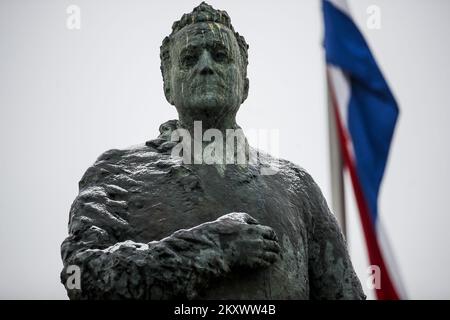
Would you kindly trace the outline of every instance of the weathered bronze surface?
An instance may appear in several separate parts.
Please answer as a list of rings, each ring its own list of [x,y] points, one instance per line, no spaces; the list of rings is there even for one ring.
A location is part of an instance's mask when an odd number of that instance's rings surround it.
[[[86,172],[79,183],[80,191],[70,210],[69,235],[61,246],[64,267],[60,278],[65,285],[69,275],[66,269],[72,264],[81,269],[81,289],[67,289],[70,299],[170,299],[174,298],[223,299],[363,299],[364,295],[351,263],[342,234],[318,187],[304,170],[286,160],[281,160],[248,147],[247,154],[255,156],[257,161],[245,164],[189,164],[172,154],[175,143],[171,141],[171,134],[180,127],[193,134],[195,121],[202,121],[202,132],[213,127],[224,133],[227,129],[238,129],[235,119],[236,113],[248,95],[249,83],[246,72],[248,46],[243,37],[234,31],[227,14],[204,3],[175,23],[171,35],[165,38],[161,47],[161,67],[166,98],[178,110],[179,120],[171,120],[161,125],[159,137],[139,146],[123,150],[110,150],[102,154]],[[276,168],[275,174],[264,174],[264,168]]]

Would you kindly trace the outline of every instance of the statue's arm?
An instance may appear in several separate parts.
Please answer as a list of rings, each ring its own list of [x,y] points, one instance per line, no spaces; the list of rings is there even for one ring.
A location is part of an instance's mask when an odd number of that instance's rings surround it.
[[[129,240],[108,245],[113,242],[106,238],[110,237],[105,230],[92,225],[89,229],[83,231],[81,238],[71,235],[62,244],[65,269],[61,272],[63,281],[67,280],[66,268],[70,265],[75,265],[80,268],[81,280],[81,290],[68,290],[69,296],[75,299],[167,299],[179,297],[186,298],[195,298],[197,291],[206,286],[210,280],[228,271],[229,267],[223,258],[221,250],[207,234],[202,234],[201,230],[181,230],[164,239],[147,243],[137,243]],[[95,239],[100,240],[96,246]]]
[[[324,198],[319,188],[310,176],[306,174],[307,186],[305,192],[309,193],[308,199],[309,213],[310,211],[308,236],[309,240],[308,245],[310,293],[311,299],[366,299],[358,278],[353,268],[342,233],[334,216],[330,211]]]
[[[268,266],[277,259],[279,250],[275,234],[272,229],[258,224],[256,220],[244,213],[234,213],[223,216],[217,220],[205,223],[190,229],[180,230],[161,240],[148,243],[136,243],[132,241],[119,241],[117,235],[121,235],[122,240],[132,238],[127,236],[128,228],[127,222],[124,218],[126,210],[119,201],[108,198],[108,188],[117,192],[121,188],[110,186],[93,186],[83,189],[72,205],[69,226],[69,237],[63,242],[61,249],[64,267],[60,277],[65,285],[70,275],[67,271],[70,264],[80,267],[81,283],[81,290],[73,289],[67,291],[71,299],[150,299],[193,298],[215,278],[225,274],[238,267],[255,267]]]

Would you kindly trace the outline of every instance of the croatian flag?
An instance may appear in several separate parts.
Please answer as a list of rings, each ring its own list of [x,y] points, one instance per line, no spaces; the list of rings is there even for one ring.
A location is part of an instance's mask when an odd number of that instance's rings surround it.
[[[377,202],[380,186],[385,169],[392,137],[399,111],[397,104],[368,46],[353,20],[345,0],[322,0],[325,28],[324,44],[326,56],[328,88],[336,121],[338,134],[345,168],[348,169],[353,186],[367,247],[370,264],[379,267],[380,285],[375,290],[378,299],[400,299],[405,298],[396,269],[393,257],[390,253],[388,242],[384,234],[378,211]]]

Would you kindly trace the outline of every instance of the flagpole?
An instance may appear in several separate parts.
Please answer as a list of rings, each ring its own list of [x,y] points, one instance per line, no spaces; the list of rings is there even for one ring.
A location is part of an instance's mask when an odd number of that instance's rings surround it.
[[[330,172],[331,181],[332,201],[332,210],[337,219],[345,238],[347,238],[345,203],[345,194],[343,178],[343,162],[340,145],[338,137],[334,108],[333,108],[329,85],[331,84],[327,81],[327,95],[329,139],[329,150]],[[328,71],[326,74],[328,80]]]

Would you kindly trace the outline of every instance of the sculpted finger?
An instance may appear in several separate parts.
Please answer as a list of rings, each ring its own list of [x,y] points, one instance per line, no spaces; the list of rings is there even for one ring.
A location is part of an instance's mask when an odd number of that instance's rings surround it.
[[[248,214],[245,213],[245,222],[248,224],[256,225],[259,224],[259,221],[254,218]]]
[[[254,218],[247,213],[241,212],[235,212],[237,213],[233,213],[229,214],[232,215],[241,221],[241,222],[249,224],[259,224],[259,222]]]
[[[275,253],[279,253],[281,250],[280,246],[278,243],[278,242],[270,240],[263,240],[264,249],[267,251],[270,251]]]
[[[279,259],[279,254],[270,252],[265,252],[262,257],[264,260],[265,261],[271,264],[275,262]]]
[[[278,238],[275,232],[271,227],[265,226],[261,226],[261,231],[263,238],[275,241],[278,241]]]
[[[262,257],[256,257],[250,260],[249,267],[252,268],[269,267],[272,263],[265,259],[261,256]]]
[[[236,221],[241,223],[250,224],[259,224],[259,222],[248,214],[247,213],[239,212],[234,212],[225,215],[219,218],[218,220],[223,220],[228,219]]]

